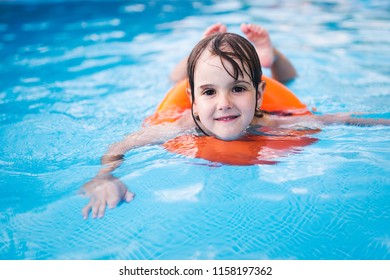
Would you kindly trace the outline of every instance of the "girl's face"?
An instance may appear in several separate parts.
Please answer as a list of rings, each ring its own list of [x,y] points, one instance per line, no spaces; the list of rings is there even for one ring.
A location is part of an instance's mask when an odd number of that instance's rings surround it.
[[[195,68],[194,79],[194,93],[195,99],[193,103],[193,113],[198,115],[201,123],[205,129],[218,138],[224,140],[234,140],[241,137],[254,118],[256,106],[256,91],[249,76],[245,74],[244,78],[240,76],[237,81],[227,73],[223,66],[219,57],[211,54],[206,50],[200,57]],[[261,98],[262,94],[260,92],[257,102],[258,107],[261,103]],[[229,70],[233,72],[232,66],[227,63],[225,65]]]

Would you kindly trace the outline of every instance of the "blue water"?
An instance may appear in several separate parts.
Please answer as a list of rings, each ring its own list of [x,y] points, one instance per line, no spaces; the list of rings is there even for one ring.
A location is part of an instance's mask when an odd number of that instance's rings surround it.
[[[207,26],[216,22],[226,23],[231,31],[238,32],[240,22],[254,22],[267,28],[275,45],[287,55],[298,69],[299,77],[288,85],[310,108],[315,107],[319,113],[364,112],[375,118],[390,118],[390,5],[388,1],[205,1],[152,1],[0,1],[0,259],[362,259],[390,259],[390,127],[359,127],[339,125],[326,127],[316,135],[318,141],[299,152],[278,158],[279,164],[240,167],[227,165],[217,166],[201,159],[193,159],[169,153],[159,146],[143,147],[127,153],[124,164],[114,173],[137,195],[134,201],[107,212],[101,220],[82,220],[81,210],[88,200],[78,194],[80,187],[95,175],[99,168],[99,160],[109,144],[138,129],[144,118],[151,114],[166,92],[172,85],[168,78],[170,69],[189,52]]]

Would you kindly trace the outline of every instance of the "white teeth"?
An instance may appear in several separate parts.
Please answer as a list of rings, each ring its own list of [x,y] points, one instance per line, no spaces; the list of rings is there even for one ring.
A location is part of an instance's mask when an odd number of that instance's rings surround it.
[[[230,117],[225,117],[217,118],[217,120],[222,121],[224,121],[234,119],[238,117],[236,116],[228,116]]]

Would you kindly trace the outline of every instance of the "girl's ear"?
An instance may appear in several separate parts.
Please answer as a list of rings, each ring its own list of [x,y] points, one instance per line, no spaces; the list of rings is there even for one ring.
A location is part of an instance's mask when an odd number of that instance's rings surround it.
[[[198,113],[197,106],[195,100],[193,100],[190,88],[186,88],[186,93],[188,96],[192,104],[192,109],[195,115],[196,114]]]
[[[186,89],[186,93],[190,99],[192,103],[192,99],[191,92],[190,88],[187,87]]]
[[[265,89],[266,84],[265,81],[264,81],[260,82],[260,83],[258,87],[257,94],[257,105],[259,109],[262,103],[263,98],[263,94]]]

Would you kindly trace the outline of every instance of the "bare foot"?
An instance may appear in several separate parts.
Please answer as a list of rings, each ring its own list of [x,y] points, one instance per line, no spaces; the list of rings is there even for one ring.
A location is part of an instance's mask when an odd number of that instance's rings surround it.
[[[241,28],[242,32],[246,35],[247,39],[253,43],[259,56],[261,64],[264,67],[269,68],[273,65],[274,61],[274,49],[271,42],[268,32],[260,26],[253,24],[248,24],[242,23]]]
[[[206,37],[219,32],[221,33],[225,33],[227,31],[227,27],[223,24],[219,23],[217,23],[210,26],[204,31],[202,39]]]

